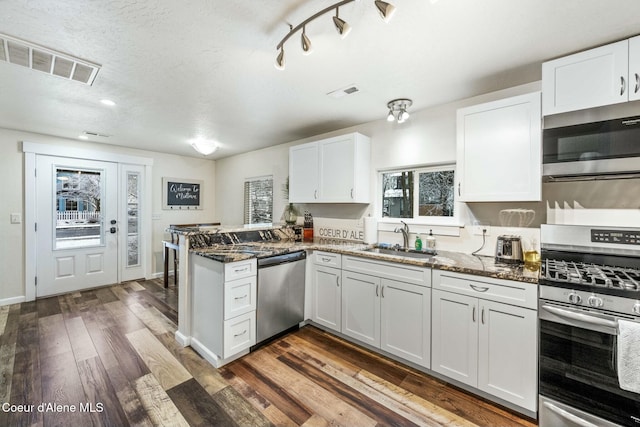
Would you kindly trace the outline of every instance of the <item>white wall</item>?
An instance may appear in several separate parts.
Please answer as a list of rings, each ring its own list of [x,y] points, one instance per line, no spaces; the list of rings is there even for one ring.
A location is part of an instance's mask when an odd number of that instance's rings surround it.
[[[153,254],[152,272],[162,272],[162,240],[167,236],[164,231],[169,224],[178,223],[209,222],[215,220],[215,162],[210,160],[185,157],[131,149],[110,145],[76,141],[44,135],[5,129],[0,128],[0,168],[2,180],[0,199],[0,242],[0,305],[4,302],[10,302],[25,295],[24,282],[25,271],[24,248],[24,224],[10,224],[10,213],[19,213],[24,220],[24,181],[23,177],[24,159],[21,142],[26,141],[55,145],[63,147],[80,147],[115,153],[134,155],[153,159],[152,193],[152,213],[161,215],[159,219],[152,221],[152,231],[151,242]],[[162,211],[161,180],[163,176],[204,180],[202,211]],[[64,150],[59,154],[64,155]]]
[[[371,181],[377,183],[378,170],[407,166],[452,163],[456,161],[456,112],[458,108],[540,90],[540,81],[419,111],[411,111],[411,118],[403,124],[388,123],[385,118],[341,130],[283,144],[253,152],[218,160],[216,166],[216,197],[218,201],[216,214],[224,223],[237,224],[243,221],[242,182],[247,177],[272,173],[274,177],[274,219],[280,218],[286,201],[281,197],[280,187],[288,175],[288,150],[290,146],[352,132],[359,132],[370,137],[372,142]],[[462,203],[461,221],[469,226],[475,221],[491,226],[481,255],[493,255],[497,236],[503,234],[518,234],[539,244],[539,224],[544,223],[566,223],[623,225],[640,227],[640,187],[637,180],[615,180],[595,183],[555,183],[543,184],[541,202],[505,203]],[[371,205],[339,204],[316,204],[300,206],[302,210],[307,209],[318,219],[317,223],[338,225],[344,229],[362,229],[362,217],[369,215],[376,216],[377,186],[372,185]],[[482,236],[473,234],[470,226],[459,229],[460,236],[437,236],[439,249],[471,252],[482,246]],[[531,208],[536,212],[535,222],[528,228],[500,228],[499,217],[500,209]],[[402,243],[400,234],[380,231],[379,240],[391,243]]]

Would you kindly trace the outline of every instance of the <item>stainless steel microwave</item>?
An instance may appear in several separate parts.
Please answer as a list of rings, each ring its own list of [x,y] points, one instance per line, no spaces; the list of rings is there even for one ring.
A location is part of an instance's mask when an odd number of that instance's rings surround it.
[[[640,178],[640,115],[630,117],[548,128],[543,129],[543,180],[548,181],[603,179]]]

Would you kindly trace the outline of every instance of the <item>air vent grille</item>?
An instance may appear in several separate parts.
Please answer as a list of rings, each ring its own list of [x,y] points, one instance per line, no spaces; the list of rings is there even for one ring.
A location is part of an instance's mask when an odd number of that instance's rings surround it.
[[[0,60],[71,80],[77,81],[91,86],[101,66],[69,55],[54,51],[44,47],[0,33]]]
[[[328,93],[326,94],[328,95],[335,98],[339,98],[359,92],[359,90],[354,84],[338,89]]]

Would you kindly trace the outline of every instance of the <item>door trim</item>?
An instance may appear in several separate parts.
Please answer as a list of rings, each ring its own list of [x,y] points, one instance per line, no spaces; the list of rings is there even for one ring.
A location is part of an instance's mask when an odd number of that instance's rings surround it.
[[[152,206],[152,175],[153,159],[149,158],[89,149],[71,147],[60,144],[46,144],[22,141],[22,149],[24,156],[24,177],[25,193],[24,197],[25,207],[24,215],[25,273],[24,281],[26,301],[34,301],[36,296],[36,274],[37,244],[35,226],[35,213],[37,205],[36,186],[36,155],[46,155],[79,159],[103,161],[144,166],[144,193],[143,202],[149,211]],[[147,236],[142,250],[145,278],[151,278],[152,255],[151,251],[152,229],[149,215],[147,220],[142,222],[142,234]],[[117,268],[120,275],[120,263]]]

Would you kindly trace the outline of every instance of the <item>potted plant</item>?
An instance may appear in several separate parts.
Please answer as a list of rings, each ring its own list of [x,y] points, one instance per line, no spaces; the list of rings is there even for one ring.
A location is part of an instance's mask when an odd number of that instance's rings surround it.
[[[286,224],[289,225],[293,225],[297,223],[298,212],[296,208],[293,203],[289,202],[285,208],[283,216]],[[283,195],[285,200],[289,200],[289,176],[286,180],[282,187]]]

